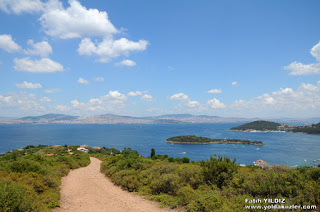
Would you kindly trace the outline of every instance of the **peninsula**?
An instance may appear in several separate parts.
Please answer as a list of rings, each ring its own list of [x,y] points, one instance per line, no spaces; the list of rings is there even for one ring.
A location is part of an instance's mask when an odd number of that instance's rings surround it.
[[[230,129],[232,131],[253,132],[260,132],[258,131],[265,132],[292,132],[297,133],[316,134],[320,135],[320,123],[304,126],[292,126],[284,124],[279,124],[279,123],[261,120],[257,121],[256,121],[241,125]]]
[[[244,144],[259,145],[263,145],[265,144],[261,141],[239,140],[241,139],[215,139],[197,136],[191,135],[184,135],[182,136],[177,136],[166,139],[165,142],[171,143],[182,144],[217,144],[221,143],[230,144]]]

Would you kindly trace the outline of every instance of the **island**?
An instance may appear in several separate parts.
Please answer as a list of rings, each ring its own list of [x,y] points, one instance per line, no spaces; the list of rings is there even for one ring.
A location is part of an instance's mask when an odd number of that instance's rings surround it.
[[[184,135],[182,136],[177,136],[166,139],[165,142],[171,143],[182,144],[222,144],[220,143],[229,144],[245,144],[258,145],[260,146],[265,144],[261,141],[239,140],[241,139],[215,139],[203,137],[192,135]]]
[[[280,124],[275,122],[260,120],[248,123],[229,129],[232,131],[253,132],[292,132],[297,133],[316,134],[320,135],[320,123],[308,125],[306,126],[292,126],[284,124]]]

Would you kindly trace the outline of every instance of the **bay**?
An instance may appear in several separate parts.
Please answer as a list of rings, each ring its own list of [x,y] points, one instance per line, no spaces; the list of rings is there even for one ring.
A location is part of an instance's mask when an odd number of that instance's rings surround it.
[[[232,159],[235,157],[238,163],[249,165],[260,158],[272,164],[283,164],[291,166],[310,165],[314,165],[313,160],[320,158],[320,136],[296,133],[266,132],[261,132],[249,133],[229,131],[230,128],[243,123],[206,123],[204,124],[158,124],[148,125],[128,124],[92,125],[87,124],[83,125],[53,124],[39,125],[25,124],[13,125],[0,125],[0,154],[2,154],[16,148],[20,148],[30,145],[37,145],[41,144],[50,145],[76,145],[87,144],[91,146],[104,146],[110,148],[115,148],[121,150],[126,147],[136,150],[143,156],[149,156],[152,148],[156,149],[156,154],[166,154],[170,157],[188,157],[192,160],[196,161],[205,160],[214,155],[228,156]],[[199,145],[177,144],[172,144],[164,142],[165,139],[179,135],[193,135],[214,138],[245,139],[263,141],[266,145],[260,146],[237,144],[207,144]]]

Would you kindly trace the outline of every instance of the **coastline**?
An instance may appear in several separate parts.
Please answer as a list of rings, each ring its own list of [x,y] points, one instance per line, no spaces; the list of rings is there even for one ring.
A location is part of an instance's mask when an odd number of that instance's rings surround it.
[[[235,142],[229,141],[231,142],[227,142],[223,140],[210,142],[181,142],[168,140],[164,140],[164,142],[176,144],[192,144],[196,145],[201,144],[241,144],[250,145],[263,146],[264,144],[265,143],[259,144],[251,143]]]

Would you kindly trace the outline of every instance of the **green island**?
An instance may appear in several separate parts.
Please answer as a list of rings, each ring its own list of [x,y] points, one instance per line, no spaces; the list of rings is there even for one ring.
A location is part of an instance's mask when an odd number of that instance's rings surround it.
[[[166,139],[165,142],[171,143],[184,144],[222,144],[220,143],[229,144],[244,144],[259,145],[263,145],[265,144],[261,141],[255,141],[236,139],[215,139],[197,136],[191,135],[184,135],[182,136],[177,136]]]
[[[139,156],[137,151],[127,148],[121,151],[104,147],[93,147],[85,146],[82,150],[86,149],[88,153],[80,151],[79,146],[48,146],[44,145],[34,146],[30,145],[22,149],[10,151],[0,156],[0,211],[8,212],[25,211],[47,211],[60,206],[60,191],[61,177],[67,175],[70,169],[74,169],[86,166],[90,163],[89,157],[96,157],[102,161],[100,169],[113,183],[130,192],[134,192],[148,199],[158,201],[163,206],[181,209],[188,212],[199,211],[245,211],[246,200],[261,199],[267,198],[272,199],[281,198],[290,199],[290,204],[301,205],[320,206],[320,169],[316,167],[301,166],[296,168],[291,168],[286,166],[274,165],[265,168],[251,165],[243,167],[236,164],[236,159],[231,160],[229,157],[214,156],[198,162],[190,161],[188,157],[174,158],[167,155],[157,155],[155,149],[151,150],[150,156],[146,157]],[[253,203],[249,205],[260,205]]]
[[[265,132],[269,131],[290,132],[298,133],[315,134],[320,134],[320,123],[304,126],[293,126],[284,124],[280,124],[275,122],[260,120],[248,123],[229,129],[232,131],[242,131],[244,132],[261,131]]]

